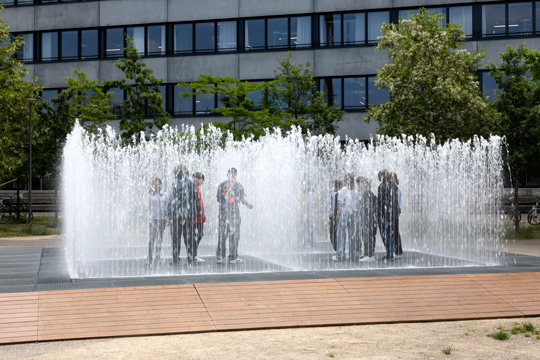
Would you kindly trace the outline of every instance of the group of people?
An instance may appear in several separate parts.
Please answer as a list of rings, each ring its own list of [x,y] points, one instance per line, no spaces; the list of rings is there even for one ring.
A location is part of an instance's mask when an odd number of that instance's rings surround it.
[[[336,254],[331,258],[335,261],[343,261],[347,259],[346,250],[347,241],[349,245],[348,257],[350,261],[371,262],[376,260],[374,254],[377,229],[379,229],[387,253],[382,259],[388,262],[400,257],[403,253],[399,231],[399,218],[401,211],[401,191],[398,178],[396,174],[384,169],[378,172],[379,184],[376,197],[371,190],[371,183],[367,178],[360,176],[355,178],[354,174],[348,173],[343,180],[337,178],[334,182],[334,191],[331,201],[331,208],[329,216],[330,232],[330,239]]]
[[[174,168],[175,180],[171,190],[170,195],[163,191],[161,178],[154,178],[149,195],[149,239],[147,265],[161,264],[161,246],[166,225],[171,225],[172,251],[172,266],[178,266],[180,259],[181,241],[183,237],[186,249],[188,263],[201,263],[206,261],[198,256],[198,249],[204,233],[204,225],[206,218],[200,187],[204,182],[204,174],[195,172],[190,180],[189,171],[185,165],[181,164]],[[226,255],[227,241],[229,245],[228,263],[239,263],[243,260],[238,257],[238,244],[240,237],[240,226],[241,220],[239,208],[240,202],[251,209],[254,205],[247,201],[242,185],[236,179],[238,169],[230,168],[227,173],[227,179],[218,186],[216,199],[219,204],[219,225],[218,246],[216,256],[218,263],[223,263]]]

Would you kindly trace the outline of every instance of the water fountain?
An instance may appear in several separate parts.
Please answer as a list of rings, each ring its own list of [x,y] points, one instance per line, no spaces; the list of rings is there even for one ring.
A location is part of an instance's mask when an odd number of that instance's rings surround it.
[[[66,256],[71,278],[88,278],[204,274],[238,272],[263,272],[315,270],[482,266],[504,263],[501,237],[502,221],[498,215],[503,184],[502,177],[501,138],[493,137],[487,140],[479,138],[463,143],[456,140],[440,145],[431,145],[424,138],[415,143],[409,137],[376,139],[376,145],[349,140],[344,147],[336,136],[304,136],[296,129],[285,135],[278,132],[253,140],[234,141],[230,135],[224,142],[221,132],[211,127],[198,136],[192,128],[173,129],[168,127],[137,146],[123,146],[117,134],[110,128],[97,135],[88,134],[77,125],[64,148],[63,195],[65,216]],[[373,193],[377,194],[377,173],[382,167],[398,174],[403,194],[403,211],[399,220],[405,254],[401,259],[388,263],[381,261],[384,248],[378,234],[376,249],[378,261],[369,263],[354,261],[332,262],[333,250],[329,241],[328,217],[333,180],[349,172],[371,179]],[[206,179],[201,189],[207,216],[204,236],[198,253],[207,262],[190,266],[185,259],[185,249],[183,244],[181,266],[173,267],[170,263],[172,255],[170,230],[166,228],[162,249],[163,265],[146,267],[148,236],[148,193],[153,177],[162,178],[164,191],[170,192],[174,166],[180,163],[185,164],[191,172],[202,172]],[[239,252],[244,261],[240,264],[216,263],[218,204],[216,200],[217,187],[224,180],[230,167],[238,168],[238,178],[254,208],[241,207],[242,222]]]

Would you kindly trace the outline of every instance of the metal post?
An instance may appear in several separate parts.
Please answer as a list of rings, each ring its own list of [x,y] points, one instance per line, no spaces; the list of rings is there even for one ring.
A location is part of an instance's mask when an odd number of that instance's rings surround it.
[[[32,164],[32,115],[31,102],[29,102],[29,203],[28,220],[28,224],[31,225],[32,219]]]

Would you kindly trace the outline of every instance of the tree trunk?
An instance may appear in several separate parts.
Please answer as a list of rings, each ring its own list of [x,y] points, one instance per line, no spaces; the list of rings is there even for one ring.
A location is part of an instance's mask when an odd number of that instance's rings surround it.
[[[20,218],[20,210],[19,212],[20,206],[20,176],[18,176],[17,179],[17,191],[16,208],[16,217],[18,221]]]
[[[58,182],[56,178],[55,181],[55,196],[54,200],[55,218],[54,224],[55,228],[58,227]]]
[[[518,197],[519,185],[519,170],[517,169],[515,170],[514,179],[514,202],[515,206],[514,211],[514,220],[515,232],[517,233],[519,230],[519,224],[520,220],[519,215],[519,201]]]

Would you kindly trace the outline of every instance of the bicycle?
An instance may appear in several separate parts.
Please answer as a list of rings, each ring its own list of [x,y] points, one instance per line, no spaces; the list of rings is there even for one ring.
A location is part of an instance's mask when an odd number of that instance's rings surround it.
[[[515,206],[514,199],[515,198],[511,197],[508,199],[510,200],[510,204],[507,211],[508,217],[509,222],[514,223],[515,223]],[[517,213],[518,224],[521,220],[521,215],[519,211]]]
[[[16,203],[13,203],[11,199],[2,199],[2,205],[0,208],[0,224],[4,224],[8,223],[11,219],[19,214],[20,217],[24,217],[28,215],[28,203],[20,201],[18,208]],[[33,214],[29,216],[33,216]]]
[[[532,208],[528,213],[527,219],[530,224],[533,225],[538,225],[540,222],[540,198],[538,195],[537,197],[537,201],[533,204]]]

